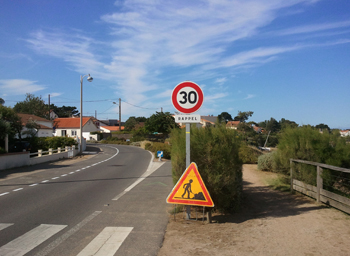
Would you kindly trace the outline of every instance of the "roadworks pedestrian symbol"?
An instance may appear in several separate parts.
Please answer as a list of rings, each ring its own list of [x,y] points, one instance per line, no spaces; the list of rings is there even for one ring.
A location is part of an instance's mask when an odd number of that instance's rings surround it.
[[[166,199],[167,203],[175,204],[194,205],[199,206],[214,207],[214,204],[204,183],[198,171],[197,165],[193,161],[190,165],[182,175],[177,183],[169,195]]]

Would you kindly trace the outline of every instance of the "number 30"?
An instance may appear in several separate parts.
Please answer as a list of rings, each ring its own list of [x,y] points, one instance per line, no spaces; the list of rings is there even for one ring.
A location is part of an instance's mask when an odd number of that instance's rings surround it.
[[[181,101],[179,101],[179,103],[184,104],[188,103],[187,102],[187,101],[191,104],[195,104],[197,101],[197,93],[194,91],[190,91],[187,96],[187,93],[184,91],[182,91],[179,93],[183,95],[183,100]],[[193,96],[193,97],[190,96],[194,95]]]

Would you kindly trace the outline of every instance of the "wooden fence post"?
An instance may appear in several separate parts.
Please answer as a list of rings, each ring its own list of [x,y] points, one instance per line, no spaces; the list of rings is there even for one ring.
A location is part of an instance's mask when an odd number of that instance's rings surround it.
[[[321,167],[318,164],[317,169],[317,197],[316,199],[319,204],[321,202],[320,197],[321,189],[323,189],[323,184],[322,171],[323,171]]]
[[[38,151],[38,157],[42,157],[42,150],[40,148]]]
[[[49,148],[49,155],[52,155],[53,153],[53,149],[51,148]]]

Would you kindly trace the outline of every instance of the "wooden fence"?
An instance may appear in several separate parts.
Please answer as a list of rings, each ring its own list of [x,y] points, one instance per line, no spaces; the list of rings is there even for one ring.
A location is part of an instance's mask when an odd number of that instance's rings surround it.
[[[294,159],[290,159],[290,163],[291,187],[291,191],[295,190],[302,193],[307,195],[317,200],[317,202],[321,202],[331,206],[347,213],[350,214],[350,199],[348,198],[323,189],[323,181],[322,174],[323,168],[337,171],[341,172],[350,173],[350,169],[342,168],[334,166],[313,162],[301,160]],[[316,187],[295,179],[293,179],[293,162],[297,163],[301,163],[316,166],[317,168],[317,185]]]

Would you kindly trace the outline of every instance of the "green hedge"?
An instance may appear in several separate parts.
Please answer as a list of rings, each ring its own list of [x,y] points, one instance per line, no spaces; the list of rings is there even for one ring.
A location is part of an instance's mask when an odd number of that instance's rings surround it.
[[[271,153],[264,154],[260,156],[259,155],[258,162],[258,170],[265,171],[273,172],[277,171],[276,168],[276,166],[274,156],[275,155],[274,152],[269,152]]]
[[[243,164],[255,164],[258,162],[258,158],[261,154],[261,153],[251,147],[247,145],[243,144],[240,148],[239,152],[239,156],[242,160]]]
[[[242,161],[239,156],[241,141],[236,131],[229,129],[219,125],[218,127],[199,128],[191,127],[191,161],[196,163],[199,171],[204,182],[215,204],[215,208],[223,212],[232,212],[238,210],[241,202],[242,188]],[[176,183],[186,168],[185,129],[174,129],[171,134],[170,140],[171,144],[172,167],[172,171],[174,183]]]
[[[171,159],[171,148],[169,144],[158,142],[153,142],[152,144],[150,143],[146,143],[145,146],[145,150],[150,150],[148,151],[154,152],[155,157],[158,158],[157,153],[157,151],[163,151],[163,158],[167,159]]]

